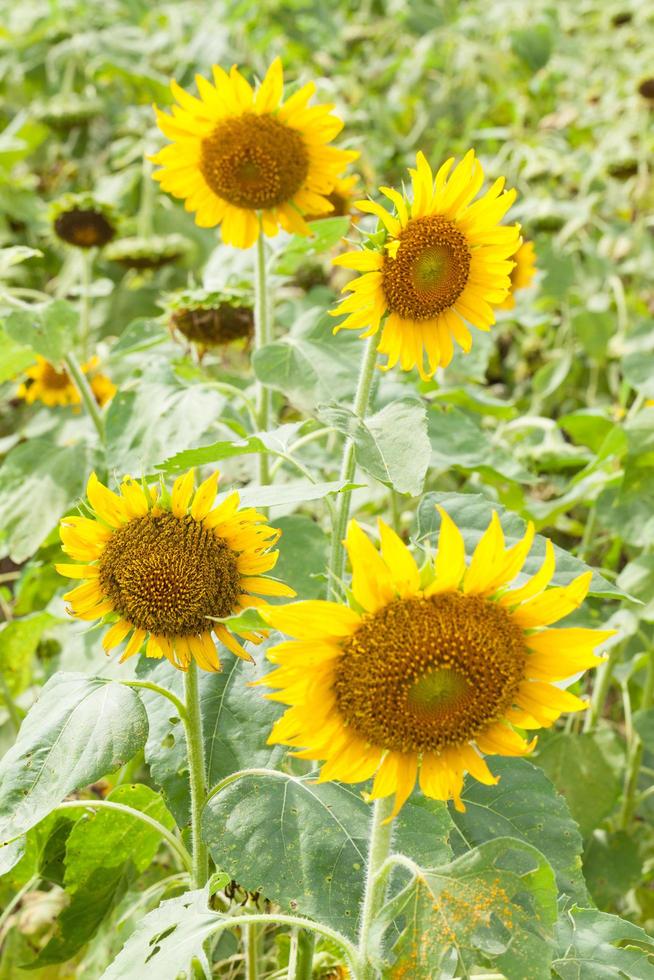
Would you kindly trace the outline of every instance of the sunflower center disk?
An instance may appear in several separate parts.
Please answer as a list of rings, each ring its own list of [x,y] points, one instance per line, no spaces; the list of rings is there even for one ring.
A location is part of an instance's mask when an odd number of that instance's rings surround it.
[[[71,383],[69,376],[65,371],[57,371],[50,363],[46,363],[43,367],[41,382],[45,388],[52,390],[54,389],[61,390],[66,389]]]
[[[344,642],[334,687],[338,708],[348,724],[372,744],[393,750],[408,751],[437,751],[469,742],[500,718],[511,704],[523,676],[526,651],[523,633],[503,608],[483,598],[455,593],[398,600],[367,617],[353,635]]]
[[[226,617],[235,609],[240,591],[240,577],[236,563],[236,556],[223,541],[190,516],[178,518],[169,512],[156,516],[151,514],[133,520],[114,531],[100,559],[100,585],[106,595],[112,599],[116,611],[136,627],[170,638],[206,632],[213,627],[207,616]]]
[[[309,171],[308,151],[300,134],[272,116],[247,113],[242,116],[221,121],[212,134],[203,140],[200,167],[207,184],[216,195],[234,206],[253,210],[273,208],[291,200],[303,185]]]
[[[246,307],[235,307],[228,303],[224,303],[216,308],[183,309],[176,311],[172,318],[174,324],[187,339],[208,346],[219,346],[241,338],[249,338],[253,331],[253,311]]]
[[[411,220],[399,237],[400,244],[394,259],[387,255],[382,271],[382,287],[390,310],[405,319],[418,320],[433,318],[452,306],[463,291],[469,279],[471,255],[466,238],[454,223],[439,214]]]

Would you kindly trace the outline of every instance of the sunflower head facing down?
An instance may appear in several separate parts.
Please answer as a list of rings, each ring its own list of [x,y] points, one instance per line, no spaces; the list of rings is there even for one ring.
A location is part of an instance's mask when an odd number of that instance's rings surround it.
[[[351,604],[309,600],[263,610],[263,618],[273,627],[295,638],[270,649],[269,658],[278,667],[261,682],[278,691],[267,696],[290,706],[274,727],[269,742],[293,747],[300,758],[323,761],[320,779],[357,783],[374,777],[371,798],[395,795],[394,815],[412,792],[417,776],[424,795],[440,800],[453,799],[458,810],[463,808],[460,797],[465,772],[486,785],[496,783],[484,755],[522,756],[530,752],[536,740],[527,741],[515,728],[527,730],[551,726],[562,712],[582,710],[587,703],[552,683],[599,664],[592,651],[614,632],[577,628],[547,628],[579,606],[589,590],[590,571],[563,587],[547,588],[556,566],[550,541],[540,570],[523,584],[512,586],[530,551],[535,529],[530,523],[523,539],[508,548],[496,513],[467,564],[464,538],[447,513],[441,509],[441,526],[437,558],[419,570],[409,550],[391,528],[379,521],[380,551],[354,521],[350,522],[346,542],[352,567]]]
[[[390,187],[379,188],[393,206],[393,213],[375,201],[357,201],[358,209],[378,216],[387,237],[380,249],[366,248],[340,255],[333,262],[363,274],[343,288],[352,293],[331,312],[335,316],[348,315],[336,329],[363,329],[363,337],[381,333],[378,350],[389,358],[385,370],[400,362],[403,371],[416,367],[425,381],[452,360],[455,342],[467,353],[472,345],[472,336],[466,322],[486,332],[495,321],[493,308],[502,304],[509,292],[512,257],[519,245],[519,226],[499,224],[516,197],[514,191],[504,191],[504,178],[500,178],[477,200],[485,175],[472,149],[453,170],[454,159],[448,160],[434,176],[424,154],[418,153],[416,169],[410,170],[413,191],[412,201]]]
[[[171,116],[157,110],[158,127],[172,142],[151,158],[162,167],[153,174],[164,190],[185,201],[185,209],[196,213],[196,223],[203,228],[221,225],[223,241],[242,249],[253,245],[262,230],[268,236],[276,235],[280,227],[291,233],[310,235],[310,230],[302,215],[329,212],[333,208],[327,198],[341,172],[358,154],[328,145],[342,129],[342,121],[332,114],[333,105],[308,105],[315,90],[314,82],[306,84],[284,102],[281,60],[275,59],[256,92],[234,65],[229,74],[217,65],[213,67],[214,84],[196,75],[199,98],[192,96],[173,81],[170,86],[177,102]]]
[[[290,587],[265,576],[277,562],[278,552],[271,550],[279,535],[254,508],[240,509],[238,492],[233,492],[214,507],[219,474],[214,473],[194,491],[194,470],[176,479],[170,496],[125,476],[118,494],[111,491],[92,474],[86,487],[90,516],[70,516],[63,519],[60,530],[63,551],[80,564],[61,564],[56,567],[60,574],[83,582],[65,595],[71,615],[83,620],[105,620],[110,627],[102,640],[107,653],[127,640],[120,662],[138,653],[147,637],[146,656],[158,658],[165,656],[175,668],[186,671],[192,659],[207,672],[221,668],[212,634],[232,652],[243,659],[252,659],[222,621],[248,607],[267,605],[262,596],[294,596]],[[241,637],[257,644],[262,637],[257,632],[240,631]]]
[[[510,274],[511,291],[499,308],[512,310],[515,306],[515,293],[530,286],[536,273],[536,257],[533,242],[527,241],[522,243],[513,257],[515,265]]]
[[[36,363],[25,371],[26,380],[21,383],[17,391],[17,397],[29,404],[39,401],[49,407],[79,405],[80,396],[71,378],[65,369],[57,367],[38,354]],[[96,356],[81,366],[84,373],[89,376],[89,383],[98,404],[102,407],[112,398],[117,388],[107,376],[97,371],[99,360]]]

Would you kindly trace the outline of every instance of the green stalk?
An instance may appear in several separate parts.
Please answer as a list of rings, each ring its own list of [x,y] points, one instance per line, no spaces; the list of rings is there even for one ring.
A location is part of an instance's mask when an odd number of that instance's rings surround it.
[[[91,388],[81,367],[74,354],[70,352],[64,356],[64,361],[67,371],[79,394],[85,409],[92,421],[96,429],[100,442],[104,447],[105,441],[105,429],[102,415]]]
[[[585,719],[584,732],[592,731],[597,725],[602,714],[612,679],[613,669],[621,654],[622,646],[618,645],[613,647],[609,652],[608,659],[597,668],[590,706]]]
[[[370,961],[370,934],[373,923],[382,906],[386,891],[387,876],[380,873],[389,856],[393,829],[393,824],[390,818],[393,808],[394,798],[392,795],[375,801],[373,810],[366,870],[366,877],[358,945],[360,969],[360,980],[376,980],[378,973]]]
[[[15,733],[18,733],[21,726],[21,715],[10,691],[4,675],[0,672],[0,694]]]
[[[313,961],[315,945],[315,934],[305,930],[300,930],[297,936],[297,957],[295,973],[295,980],[311,980],[313,973]],[[291,975],[289,968],[289,980]]]
[[[153,170],[151,163],[144,157],[143,161],[140,200],[139,209],[137,219],[137,233],[139,237],[146,238],[152,235],[153,227],[152,219],[155,196],[156,185],[151,175]]]
[[[186,735],[191,804],[191,833],[193,868],[192,875],[193,887],[197,889],[204,887],[208,879],[208,852],[201,833],[201,813],[207,796],[206,781],[206,770],[197,667],[193,659],[184,675],[184,682],[186,714],[183,719]]]
[[[336,595],[344,575],[345,555],[343,542],[346,532],[350,509],[352,490],[344,490],[338,496],[338,504],[336,518],[333,529],[331,553],[328,574],[328,587],[332,596]],[[353,405],[353,412],[359,418],[363,419],[367,411],[377,358],[377,338],[373,335],[368,341],[362,362]],[[356,465],[354,440],[350,438],[345,443],[340,473],[340,480],[345,483],[351,483],[355,474]]]
[[[256,351],[268,344],[272,341],[272,325],[270,316],[265,248],[265,243],[262,227],[260,231],[256,245],[255,274],[255,337],[254,346]],[[271,402],[271,392],[262,382],[257,379],[256,384],[256,412],[257,424],[260,431],[266,431],[270,424]],[[259,481],[261,485],[268,485],[270,481],[269,461],[267,453],[260,453],[259,458]]]
[[[85,360],[89,357],[91,306],[91,292],[93,257],[94,249],[84,249],[81,256],[82,264],[82,273],[80,287],[80,343],[82,354]]]
[[[261,958],[263,931],[263,927],[257,923],[252,923],[242,928],[244,948],[245,950],[245,980],[259,980],[260,974],[259,970]]]

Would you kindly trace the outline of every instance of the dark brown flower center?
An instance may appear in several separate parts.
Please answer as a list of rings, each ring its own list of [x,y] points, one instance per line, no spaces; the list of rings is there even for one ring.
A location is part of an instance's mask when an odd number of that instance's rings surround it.
[[[431,319],[452,306],[463,291],[469,278],[471,255],[466,238],[454,223],[439,214],[411,220],[399,237],[400,244],[395,257],[386,256],[382,270],[382,285],[389,309],[403,318],[415,320]]]
[[[183,309],[175,311],[171,318],[173,326],[177,329],[190,341],[208,347],[225,345],[235,340],[250,337],[253,332],[253,310],[247,307],[236,307],[228,303],[222,303],[218,307],[210,308]]]
[[[189,516],[178,518],[171,513],[165,512],[157,516],[150,514],[133,520],[114,531],[100,559],[100,586],[113,603],[116,612],[135,626],[155,634],[170,637],[197,634],[212,629],[212,623],[207,616],[224,617],[234,612],[241,589],[235,553],[211,531]]]
[[[44,388],[51,390],[64,390],[72,384],[69,376],[66,371],[58,371],[51,363],[47,362],[42,365],[41,382]]]
[[[463,744],[473,739],[501,717],[511,704],[524,674],[526,649],[523,631],[501,606],[486,599],[455,592],[428,597],[398,600],[367,617],[353,635],[344,641],[334,686],[338,708],[348,724],[372,744],[392,750],[425,752]]]
[[[104,246],[114,237],[115,231],[114,227],[102,213],[94,210],[71,209],[58,215],[54,224],[55,231],[59,238],[78,247],[85,248]]]
[[[247,113],[241,116],[221,121],[211,135],[203,140],[200,167],[206,182],[216,195],[235,206],[253,210],[272,208],[290,201],[303,185],[309,170],[309,155],[301,134],[270,115]]]

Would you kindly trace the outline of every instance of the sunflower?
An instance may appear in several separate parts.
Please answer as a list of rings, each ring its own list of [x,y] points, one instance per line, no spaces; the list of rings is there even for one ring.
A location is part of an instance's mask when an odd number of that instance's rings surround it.
[[[89,194],[66,194],[52,205],[50,211],[50,217],[55,234],[62,241],[77,248],[86,249],[104,246],[115,237],[117,229],[117,217],[113,209],[108,205],[99,201]]]
[[[38,354],[37,363],[26,370],[26,380],[18,387],[17,396],[30,404],[40,401],[49,407],[75,405],[80,404],[80,396],[74,383],[65,369],[59,369]],[[95,357],[81,366],[85,374],[90,374],[89,383],[98,404],[102,407],[114,396],[116,387],[107,376],[96,371],[99,360]]]
[[[486,332],[495,321],[492,307],[502,304],[510,290],[511,257],[519,245],[519,227],[498,224],[515,199],[515,191],[504,191],[504,179],[500,177],[482,197],[472,203],[484,180],[483,170],[471,149],[450,174],[454,159],[448,160],[434,176],[424,154],[418,153],[416,170],[410,170],[413,189],[412,204],[398,191],[385,186],[379,189],[394,206],[394,215],[378,202],[357,201],[358,210],[377,215],[387,233],[382,248],[366,248],[336,257],[332,262],[364,274],[343,287],[352,294],[331,311],[334,316],[348,315],[335,329],[364,329],[362,336],[372,336],[380,330],[382,318],[387,316],[377,350],[388,357],[387,370],[400,361],[403,370],[417,367],[423,380],[431,377],[439,366],[447,367],[453,355],[453,340],[467,353],[473,344],[471,334],[463,319]],[[426,353],[428,368],[423,365]]]
[[[213,66],[214,86],[201,76],[195,76],[200,98],[192,97],[173,80],[170,87],[177,102],[170,116],[157,110],[158,125],[172,142],[151,158],[162,167],[152,175],[164,190],[185,201],[185,208],[196,213],[196,223],[203,228],[221,225],[224,242],[245,249],[257,240],[261,228],[268,237],[276,235],[280,226],[289,232],[305,235],[312,233],[302,215],[332,210],[327,197],[341,171],[359,154],[326,145],[342,130],[343,122],[332,114],[333,105],[307,105],[316,88],[312,81],[298,90],[286,102],[282,102],[283,84],[281,60],[274,60],[256,93],[234,65],[228,75],[221,67]]]
[[[177,331],[202,351],[207,349],[226,346],[235,341],[243,341],[247,343],[252,337],[254,329],[254,316],[252,302],[249,297],[219,292],[209,292],[202,289],[179,290],[168,296],[166,304],[171,331]]]
[[[457,809],[463,809],[460,797],[465,771],[486,785],[496,783],[484,755],[522,756],[535,746],[515,730],[551,726],[562,712],[585,709],[587,703],[552,683],[600,663],[592,650],[614,632],[575,628],[547,629],[580,605],[588,591],[591,573],[584,573],[563,587],[547,588],[555,568],[554,549],[548,540],[541,570],[522,584],[511,587],[530,550],[535,530],[530,523],[523,539],[507,549],[499,519],[495,513],[467,565],[463,536],[442,508],[438,555],[419,570],[407,547],[389,526],[379,520],[380,552],[354,520],[350,522],[346,542],[352,566],[351,605],[322,601],[304,601],[262,611],[266,623],[295,638],[269,650],[269,659],[279,667],[262,681],[279,692],[267,696],[290,706],[273,728],[269,742],[295,747],[300,758],[324,761],[319,781],[362,782],[374,776],[371,798],[395,795],[394,815],[410,795],[418,777],[424,795],[441,800],[454,799]]]
[[[107,654],[130,636],[119,662],[139,652],[147,636],[146,656],[158,658],[165,656],[177,669],[186,670],[193,658],[204,670],[215,671],[220,667],[212,632],[231,652],[248,661],[252,659],[222,621],[250,606],[266,606],[266,601],[258,596],[295,596],[289,587],[264,575],[274,567],[279,552],[270,550],[281,533],[267,525],[264,517],[252,508],[239,509],[239,493],[233,492],[214,508],[219,473],[214,473],[195,490],[193,469],[176,479],[170,497],[125,476],[118,495],[107,488],[92,473],[87,486],[87,497],[92,516],[63,517],[60,531],[64,553],[85,564],[57,564],[59,574],[85,581],[65,595],[71,615],[83,620],[107,619],[112,623],[102,642]],[[259,643],[261,634],[239,629],[241,637]]]
[[[356,174],[337,179],[332,190],[327,196],[329,206],[328,210],[310,215],[305,215],[305,220],[308,222],[329,217],[351,216],[356,194],[355,188],[359,181],[359,177]]]
[[[536,269],[536,257],[533,242],[528,241],[522,243],[513,257],[515,265],[510,274],[511,291],[499,308],[512,310],[515,306],[515,292],[530,286],[535,275]]]

